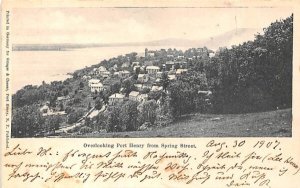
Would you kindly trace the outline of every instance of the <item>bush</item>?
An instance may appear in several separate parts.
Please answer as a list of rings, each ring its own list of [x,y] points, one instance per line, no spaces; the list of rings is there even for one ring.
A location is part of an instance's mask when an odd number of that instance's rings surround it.
[[[84,126],[85,127],[81,127],[79,132],[82,134],[91,133],[92,131],[92,129],[90,127]]]

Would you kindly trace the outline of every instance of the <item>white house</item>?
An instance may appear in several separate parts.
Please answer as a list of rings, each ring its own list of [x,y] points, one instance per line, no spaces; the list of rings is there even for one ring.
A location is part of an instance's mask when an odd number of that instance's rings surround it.
[[[186,73],[187,73],[188,70],[186,69],[177,69],[176,71],[176,75],[180,75]]]
[[[109,97],[109,105],[115,105],[115,104],[123,101],[125,96],[122,94],[116,93],[112,95]]]
[[[139,92],[135,91],[131,91],[129,94],[129,99],[132,100],[137,101],[138,99]]]
[[[211,58],[215,56],[215,53],[214,52],[210,52],[209,55],[210,59]]]
[[[139,73],[138,78],[137,80],[142,83],[148,82],[149,78],[150,77],[146,74],[140,74]]]
[[[174,68],[174,64],[176,64],[172,61],[167,61],[165,65],[166,70],[173,70]]]
[[[140,66],[138,65],[134,66],[133,67],[133,71],[137,71],[135,70],[140,69]]]
[[[104,72],[108,71],[107,70],[104,66],[100,66],[97,70],[98,73],[101,74]]]
[[[148,66],[147,65],[146,70],[148,73],[149,74],[157,74],[155,73],[159,72],[160,68],[157,66]]]
[[[151,91],[160,91],[164,88],[162,86],[152,86]]]
[[[169,80],[176,80],[176,76],[174,75],[168,75]]]
[[[130,63],[128,62],[124,62],[121,67],[124,68],[128,68],[130,65]]]
[[[56,102],[57,107],[59,104],[67,105],[65,104],[71,99],[70,96],[59,96],[61,97],[57,97]]]
[[[161,78],[163,73],[164,72],[157,72],[156,75],[157,78]]]
[[[139,62],[132,62],[132,67],[137,66],[141,65],[140,64]]]
[[[119,77],[124,78],[128,78],[130,76],[130,72],[125,70],[123,71],[119,71]]]
[[[101,76],[104,78],[108,78],[110,74],[110,72],[106,71],[105,71],[101,73]]]
[[[148,97],[148,94],[141,94],[137,96],[137,100],[140,102],[141,102],[147,101]]]
[[[99,79],[90,79],[88,82],[89,87],[91,87],[92,84],[96,84],[101,82],[100,81]]]
[[[104,90],[103,84],[99,82],[100,83],[91,84],[90,88],[91,86],[91,92],[97,92],[95,91],[99,92]]]

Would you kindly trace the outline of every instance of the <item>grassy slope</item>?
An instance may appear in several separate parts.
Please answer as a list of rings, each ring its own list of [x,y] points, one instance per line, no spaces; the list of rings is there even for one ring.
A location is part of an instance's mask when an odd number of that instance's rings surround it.
[[[81,137],[288,137],[292,136],[292,109],[285,109],[283,110],[271,111],[267,112],[243,114],[210,115],[202,114],[195,114],[184,117],[168,126],[161,128],[155,128],[149,131],[124,132],[118,133],[103,133],[96,135],[86,135]]]

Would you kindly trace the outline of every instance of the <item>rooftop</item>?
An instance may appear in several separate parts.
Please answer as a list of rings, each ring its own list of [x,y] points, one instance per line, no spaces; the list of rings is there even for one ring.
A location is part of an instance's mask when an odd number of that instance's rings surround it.
[[[135,91],[131,91],[133,92],[130,92],[129,96],[131,96],[135,97],[139,95],[139,92]]]
[[[119,98],[120,99],[124,98],[124,95],[122,94],[116,93],[112,95],[108,98]]]

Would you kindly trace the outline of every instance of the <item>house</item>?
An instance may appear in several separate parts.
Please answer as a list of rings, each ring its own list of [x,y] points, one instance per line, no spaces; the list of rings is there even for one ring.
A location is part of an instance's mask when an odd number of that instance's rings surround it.
[[[70,96],[59,96],[61,97],[57,97],[56,102],[56,106],[59,106],[61,103],[64,107],[69,100],[70,102]]]
[[[114,72],[114,74],[113,75],[118,77],[119,76],[119,72]]]
[[[140,66],[139,65],[135,65],[134,67],[133,65],[133,69],[134,73],[137,69],[140,69]]]
[[[151,91],[160,91],[164,88],[161,86],[154,86],[156,85],[152,86]]]
[[[135,91],[133,91],[129,93],[129,99],[132,100],[137,101],[138,99],[139,92]]]
[[[57,100],[55,101],[60,102],[65,102],[70,100],[70,97],[68,96],[60,96],[62,97],[57,97]]]
[[[99,92],[104,90],[103,84],[99,82],[100,83],[91,84],[90,88],[91,86],[91,92]]]
[[[209,55],[210,59],[211,58],[215,56],[215,53],[214,52],[210,52]]]
[[[144,102],[148,100],[148,94],[141,94],[137,96],[137,100],[140,102]]]
[[[128,62],[124,62],[126,63],[123,63],[121,67],[124,68],[128,68],[130,65],[130,63]]]
[[[188,70],[186,69],[177,69],[176,71],[176,75],[181,75],[187,73]]]
[[[165,65],[166,70],[169,70],[167,71],[172,70],[174,69],[174,64],[176,64],[172,61],[167,61]]]
[[[182,59],[180,60],[184,59],[184,56],[177,56],[177,59]]]
[[[140,64],[139,62],[132,62],[132,67],[137,66],[141,65]]]
[[[100,81],[99,79],[90,79],[88,82],[89,87],[91,87],[92,84],[96,84],[101,82]]]
[[[104,78],[108,78],[110,76],[110,72],[106,71],[102,72],[101,76]]]
[[[150,77],[146,74],[140,74],[139,73],[138,78],[137,80],[142,83],[144,83],[148,82],[149,78]]]
[[[208,90],[209,91],[203,91],[199,90],[198,93],[199,94],[207,96],[209,96],[213,93],[212,92]]]
[[[164,72],[157,72],[156,74],[156,78],[161,78],[163,73]]]
[[[151,85],[145,84],[134,84],[134,85],[138,91],[142,91],[142,90],[147,88],[150,89],[151,89]]]
[[[107,71],[107,69],[105,67],[101,66],[96,70],[97,73],[101,75],[102,73]]]
[[[130,76],[130,72],[125,70],[123,71],[119,71],[119,77],[125,79],[123,78],[128,78]]]
[[[168,77],[170,81],[175,80],[176,80],[176,75],[168,75]]]
[[[147,57],[154,57],[155,55],[155,53],[153,52],[148,52]]]
[[[47,104],[43,105],[40,109],[40,111],[43,115],[46,114],[47,114],[51,111],[48,105]]]
[[[159,72],[160,68],[157,66],[148,66],[147,65],[146,70],[148,73],[149,74],[157,74],[155,73]]]
[[[121,94],[117,93],[114,94],[109,97],[109,105],[114,105],[118,103],[123,102],[125,96]]]
[[[82,79],[87,80],[91,78],[91,76],[84,75],[82,78]]]

